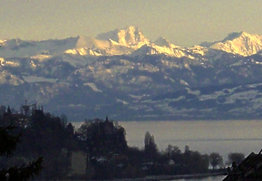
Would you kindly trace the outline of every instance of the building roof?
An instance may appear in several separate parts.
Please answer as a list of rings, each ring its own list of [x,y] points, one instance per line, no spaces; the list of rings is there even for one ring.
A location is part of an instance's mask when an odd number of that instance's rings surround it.
[[[232,166],[232,167],[229,171],[228,176],[223,180],[226,181],[261,181],[262,179],[262,154],[260,153],[258,154],[252,153],[242,161],[238,166],[233,163]]]

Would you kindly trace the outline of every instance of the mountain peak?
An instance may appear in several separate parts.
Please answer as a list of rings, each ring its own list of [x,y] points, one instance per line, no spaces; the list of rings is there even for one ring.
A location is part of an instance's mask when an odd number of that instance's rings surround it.
[[[233,32],[229,34],[224,38],[225,39],[221,42],[223,42],[235,39],[241,36],[243,32]]]
[[[210,45],[211,48],[221,50],[229,53],[242,55],[243,56],[249,56],[255,54],[259,51],[262,50],[262,36],[260,35],[254,34],[250,34],[246,32],[236,32],[229,34],[225,39],[220,42],[216,42]]]
[[[243,32],[233,32],[229,34],[228,35],[222,42],[228,41],[232,41],[232,40],[240,38],[244,38],[249,37],[257,36],[259,35],[251,34],[250,34],[246,32],[242,31]]]
[[[101,40],[110,40],[115,42],[122,46],[139,47],[149,43],[149,40],[144,36],[142,32],[140,32],[138,28],[134,26],[128,26],[128,27],[121,29],[115,29],[115,30],[104,33],[98,35],[97,38]]]
[[[123,28],[130,32],[140,31],[139,30],[137,26],[129,25],[131,26],[129,26],[125,28]]]
[[[170,42],[166,39],[163,37],[159,37],[154,43],[159,46],[164,46],[169,47],[170,46]]]

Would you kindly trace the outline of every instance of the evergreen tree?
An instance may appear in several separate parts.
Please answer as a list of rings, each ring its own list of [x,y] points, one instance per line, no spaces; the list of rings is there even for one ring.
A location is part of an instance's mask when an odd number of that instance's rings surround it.
[[[25,181],[39,173],[42,167],[42,159],[41,157],[25,166],[15,166],[8,168],[0,168],[0,180],[3,181]],[[19,141],[20,135],[13,135],[12,132],[15,128],[16,127],[9,126],[7,127],[0,127],[0,156],[5,156],[9,157],[15,149],[18,141]]]
[[[146,132],[144,140],[144,146],[145,146],[144,150],[147,158],[151,159],[149,160],[154,160],[158,153],[157,145],[155,143],[154,136],[152,135],[148,132]]]
[[[23,141],[20,150],[30,150],[31,154],[27,155],[24,151],[23,154],[29,157],[32,155],[39,155],[43,156],[44,160],[43,165],[43,169],[41,173],[41,177],[48,180],[55,179],[59,179],[63,178],[69,174],[71,167],[71,157],[74,144],[73,128],[72,125],[68,125],[62,120],[58,117],[53,116],[49,113],[45,113],[41,110],[35,110],[30,118],[30,122],[29,126],[25,130]]]

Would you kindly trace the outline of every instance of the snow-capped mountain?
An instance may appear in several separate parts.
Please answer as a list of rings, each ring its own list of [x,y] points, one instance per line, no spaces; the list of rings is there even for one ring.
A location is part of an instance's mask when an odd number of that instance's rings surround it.
[[[130,54],[130,53],[144,45],[149,44],[149,40],[135,27],[134,26],[130,26],[125,29],[116,29],[116,30],[105,33],[100,34],[95,38],[86,37],[82,36],[79,36],[75,47],[71,49],[66,50],[65,53],[77,55],[81,55],[102,56],[108,56],[119,55]]]
[[[98,35],[96,38],[81,36],[58,40],[28,41],[16,39],[0,41],[0,104],[15,106],[23,104],[25,99],[32,103],[36,102],[44,106],[49,110],[58,114],[66,113],[70,119],[80,120],[84,118],[103,117],[107,115],[115,119],[133,120],[156,119],[217,119],[238,118],[244,117],[261,118],[262,94],[261,84],[262,76],[262,68],[261,39],[259,35],[253,35],[245,33],[234,33],[219,42],[208,43],[191,47],[180,47],[163,38],[159,38],[154,41],[147,39],[138,28],[131,26],[124,29],[119,29]]]
[[[260,35],[255,34],[251,34],[244,32],[241,32],[237,33],[232,33],[227,36],[224,40],[220,42],[216,42],[212,44],[208,47],[215,49],[224,51],[229,53],[236,54],[244,56],[249,56],[255,54],[261,50],[262,50],[262,36]]]
[[[134,51],[134,52],[131,54],[136,56],[143,55],[157,55],[161,54],[165,55],[180,58],[182,57],[193,58],[191,59],[195,58],[189,55],[191,54],[188,54],[186,49],[175,45],[171,43],[167,40],[165,38],[159,37],[155,42],[148,44],[143,45],[142,47]]]
[[[33,41],[28,41],[17,39],[6,40],[1,44],[0,49],[0,56],[8,58],[13,57],[25,57],[34,56],[39,54],[43,54],[56,55],[63,53],[66,50],[70,48],[75,46],[77,39],[78,38],[66,38],[68,39],[57,40],[53,40]]]
[[[112,44],[129,47],[136,49],[139,48],[144,45],[149,44],[149,41],[138,28],[133,26],[130,26],[124,29],[118,29],[105,33],[104,33],[97,35],[97,39],[104,40],[108,40],[112,42]]]

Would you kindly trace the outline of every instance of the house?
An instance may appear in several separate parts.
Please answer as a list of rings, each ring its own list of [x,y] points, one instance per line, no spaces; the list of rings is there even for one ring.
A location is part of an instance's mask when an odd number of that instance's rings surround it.
[[[228,176],[222,181],[261,181],[262,179],[262,156],[261,152],[258,154],[252,153],[241,162],[238,166],[234,163],[232,165],[232,169],[231,167],[228,171]]]

